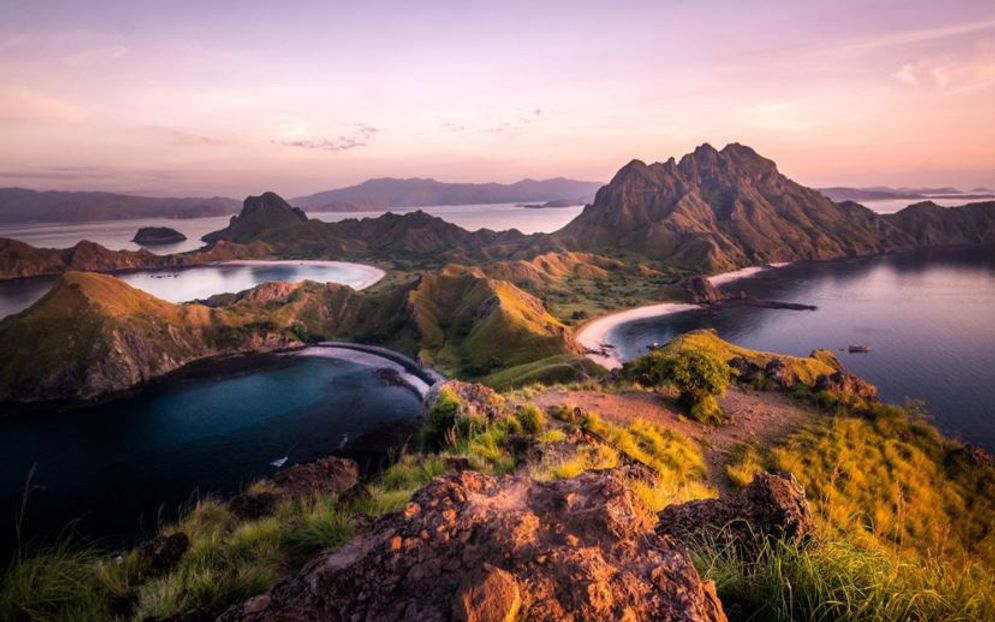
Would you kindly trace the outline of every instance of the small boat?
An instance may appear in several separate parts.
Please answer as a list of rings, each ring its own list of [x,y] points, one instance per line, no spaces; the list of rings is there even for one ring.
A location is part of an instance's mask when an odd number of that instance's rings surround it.
[[[646,346],[646,349],[650,351],[654,351],[659,349],[665,345],[655,341]]]
[[[848,347],[848,353],[867,353],[871,351],[870,347],[866,345],[854,344],[850,344]]]
[[[288,458],[289,457],[285,456],[283,457],[278,459],[270,462],[269,464],[275,467],[279,468],[283,466],[287,462]]]

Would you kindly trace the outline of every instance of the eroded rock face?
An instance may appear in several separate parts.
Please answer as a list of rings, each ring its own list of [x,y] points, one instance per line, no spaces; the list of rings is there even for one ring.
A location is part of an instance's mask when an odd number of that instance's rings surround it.
[[[707,277],[701,276],[694,276],[683,282],[683,288],[687,302],[694,304],[710,304],[722,300],[723,296]]]
[[[670,536],[679,541],[702,538],[711,539],[740,539],[745,542],[752,541],[756,536],[792,540],[804,539],[814,532],[814,523],[804,489],[790,473],[781,475],[764,472],[757,474],[748,486],[722,498],[696,501],[666,507],[659,514],[660,521],[656,528],[658,534]]]
[[[872,401],[877,399],[877,391],[876,387],[868,383],[863,379],[844,370],[840,370],[829,375],[821,375],[817,377],[813,388],[817,391],[828,391],[843,395],[854,395],[863,399]]]
[[[653,534],[654,518],[642,508],[617,472],[588,473],[574,479],[544,483],[518,476],[492,477],[469,471],[437,477],[418,493],[401,513],[381,520],[370,531],[337,552],[315,561],[294,578],[222,615],[223,621],[329,620],[494,621],[517,620],[726,620],[711,583],[702,582],[686,554],[674,544]]]

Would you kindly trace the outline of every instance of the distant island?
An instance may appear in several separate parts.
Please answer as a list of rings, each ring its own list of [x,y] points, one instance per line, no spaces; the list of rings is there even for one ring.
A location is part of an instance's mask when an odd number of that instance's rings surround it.
[[[241,201],[224,197],[198,198],[159,198],[100,192],[58,191],[38,191],[21,188],[0,188],[0,225],[34,222],[56,222],[69,223],[146,218],[187,218],[225,216],[237,213],[241,206]]]
[[[583,205],[584,201],[560,200],[553,200],[542,203],[532,203],[518,204],[519,207],[530,209],[557,208],[573,207],[574,206]]]
[[[137,232],[132,241],[140,245],[150,246],[151,245],[161,245],[178,243],[187,240],[186,236],[177,230],[167,227],[142,227]]]
[[[580,181],[559,177],[545,180],[526,179],[511,184],[489,183],[448,183],[426,178],[375,178],[354,186],[293,198],[290,203],[310,211],[369,211],[397,207],[510,203],[543,203],[549,201],[569,201],[573,204],[582,204],[590,201],[601,186],[602,182]]]
[[[911,187],[893,188],[882,186],[864,188],[844,187],[827,187],[818,189],[822,194],[835,201],[855,201],[892,200],[906,199],[917,200],[933,198],[962,198],[966,200],[971,199],[988,198],[995,195],[995,191],[984,187],[978,187],[966,192],[954,187],[923,187],[919,188]]]

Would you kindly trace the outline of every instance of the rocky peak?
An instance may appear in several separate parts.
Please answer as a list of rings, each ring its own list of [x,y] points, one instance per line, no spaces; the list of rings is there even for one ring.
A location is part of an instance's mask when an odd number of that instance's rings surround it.
[[[257,196],[250,196],[245,199],[241,213],[233,216],[228,227],[219,231],[212,232],[202,237],[202,240],[209,243],[221,240],[240,242],[252,241],[265,231],[288,227],[308,222],[308,218],[303,210],[293,207],[277,194],[269,191]]]

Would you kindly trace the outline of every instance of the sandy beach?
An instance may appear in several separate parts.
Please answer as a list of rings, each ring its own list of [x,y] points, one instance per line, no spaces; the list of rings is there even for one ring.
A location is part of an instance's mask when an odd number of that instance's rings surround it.
[[[595,319],[582,326],[575,336],[575,340],[590,351],[586,356],[609,370],[621,368],[623,362],[618,358],[614,345],[610,340],[610,334],[617,327],[632,321],[664,316],[700,308],[699,305],[677,302],[667,302],[658,304],[638,307],[609,314]],[[720,287],[733,281],[751,276],[770,269],[787,265],[782,263],[768,266],[753,266],[708,277],[714,286]]]

